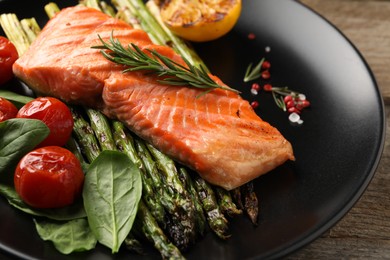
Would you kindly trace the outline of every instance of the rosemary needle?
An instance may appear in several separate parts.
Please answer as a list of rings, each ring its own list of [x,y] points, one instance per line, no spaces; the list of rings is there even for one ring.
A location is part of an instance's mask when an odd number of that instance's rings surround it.
[[[244,78],[244,82],[248,82],[256,79],[260,77],[261,75],[261,68],[263,63],[265,59],[263,57],[256,66],[252,68],[252,63],[248,66],[246,71],[245,74]]]
[[[115,63],[123,65],[126,67],[123,71],[124,73],[132,71],[145,71],[153,73],[162,79],[157,81],[163,84],[178,86],[189,86],[191,87],[205,89],[204,95],[205,94],[217,88],[234,92],[239,93],[237,90],[217,84],[209,75],[203,66],[197,67],[193,66],[190,62],[183,57],[184,62],[186,63],[187,67],[180,64],[161,54],[154,50],[146,49],[152,55],[148,55],[135,44],[131,43],[126,47],[123,46],[117,38],[114,38],[112,33],[108,42],[106,42],[98,35],[102,45],[91,47],[96,49],[100,49],[103,56],[107,59]]]

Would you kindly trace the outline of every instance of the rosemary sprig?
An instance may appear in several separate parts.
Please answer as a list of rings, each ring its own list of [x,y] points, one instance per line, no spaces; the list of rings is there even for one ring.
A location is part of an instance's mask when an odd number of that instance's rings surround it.
[[[124,73],[132,71],[146,71],[154,74],[161,78],[158,82],[166,85],[183,86],[205,89],[202,95],[207,93],[217,88],[234,92],[239,93],[237,90],[217,84],[209,75],[204,67],[200,64],[199,68],[192,65],[188,60],[183,57],[184,62],[186,63],[187,67],[180,64],[161,54],[154,50],[146,49],[151,55],[147,54],[143,51],[135,44],[131,43],[126,47],[123,46],[117,38],[114,38],[112,33],[108,42],[106,42],[98,35],[102,45],[94,46],[91,48],[100,49],[103,56],[107,59],[115,63],[123,65],[126,67],[123,71]]]
[[[272,91],[272,95],[275,102],[278,107],[284,111],[286,111],[286,105],[284,101],[284,97],[282,95],[278,95],[275,91]]]
[[[256,79],[260,77],[261,75],[261,71],[262,65],[265,60],[265,58],[262,58],[256,66],[252,68],[253,64],[251,62],[247,68],[244,78],[244,82],[248,82]]]

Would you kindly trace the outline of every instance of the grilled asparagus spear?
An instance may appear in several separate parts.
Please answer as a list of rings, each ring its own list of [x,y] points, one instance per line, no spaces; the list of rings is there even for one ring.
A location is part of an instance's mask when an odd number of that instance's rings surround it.
[[[189,193],[194,204],[195,209],[196,227],[199,231],[200,235],[204,235],[204,234],[206,230],[207,222],[200,199],[196,191],[195,185],[190,175],[184,167],[180,167],[179,170],[179,177],[183,184],[185,188]]]
[[[255,192],[254,191],[253,182],[249,182],[241,187],[243,191],[244,197],[244,209],[254,225],[257,225],[258,221],[258,214],[259,208],[257,196]]]
[[[161,153],[151,146],[146,144],[141,139],[135,139],[136,148],[141,159],[144,163],[146,171],[153,182],[160,200],[169,216],[166,230],[175,245],[184,250],[195,241],[196,236],[195,221],[193,217],[194,208],[188,195],[185,191],[182,185],[175,174],[177,174],[176,170],[168,169],[168,172],[164,172],[158,168],[159,164],[161,168],[165,168],[162,161],[156,163],[150,151],[151,148],[156,154]]]
[[[77,139],[82,151],[87,158],[88,161],[91,162],[96,158],[97,158],[101,151],[96,138],[92,129],[88,122],[85,120],[77,109],[71,107],[72,117],[73,115],[74,124],[73,133],[76,138]]]
[[[145,202],[151,213],[158,223],[162,228],[166,228],[166,222],[165,211],[161,203],[153,185],[153,181],[147,174],[143,163],[140,158],[135,149],[133,138],[122,123],[118,121],[112,121],[112,127],[113,135],[117,148],[121,151],[128,155],[132,161],[136,164],[141,171],[143,193],[142,195]]]
[[[199,197],[202,203],[203,208],[206,213],[209,226],[214,232],[217,236],[223,239],[227,239],[230,235],[228,233],[228,222],[227,220],[221,211],[218,204],[213,190],[209,184],[206,181],[196,174],[193,175],[195,187],[197,191]]]
[[[215,187],[215,192],[217,196],[218,200],[219,206],[220,207],[222,212],[225,213],[231,217],[242,214],[242,210],[238,209],[236,205],[233,201],[230,193],[226,190],[220,187]]]
[[[86,108],[85,110],[88,117],[90,121],[90,124],[93,130],[102,150],[116,150],[115,143],[113,139],[112,134],[109,123],[109,121],[106,116],[105,116],[100,112],[96,110],[90,108]]]
[[[135,220],[133,228],[134,228],[134,232],[138,235],[143,236],[148,240],[152,242],[154,246],[160,253],[163,259],[184,259],[181,253],[174,244],[172,244],[159,227],[149,210],[141,200],[139,206],[136,219]]]
[[[164,258],[171,257],[180,258],[181,254],[179,250],[168,240],[159,226],[156,220],[149,210],[143,201],[139,207],[136,219],[134,228],[140,232],[142,236],[146,237],[159,251]],[[147,182],[144,178],[142,179],[143,183],[143,200],[145,199],[152,203],[149,204],[150,207],[156,207],[155,200],[150,200],[153,195],[155,199],[159,197],[155,194],[151,194],[152,190],[149,182]],[[115,131],[120,130],[124,130],[123,125],[117,121],[116,125],[113,136],[118,138],[124,134]],[[136,231],[132,230],[129,238],[127,242],[127,246],[134,245],[129,243],[134,240],[132,240],[132,233]],[[99,131],[103,131],[107,134],[112,131],[110,128],[104,129],[99,129]],[[120,142],[123,146],[124,142],[127,145],[131,144],[124,139],[121,139]],[[98,130],[94,127],[90,128],[94,130]],[[114,149],[117,149],[115,143],[114,145]],[[89,123],[85,121],[86,125]],[[110,144],[111,147],[114,144]],[[151,208],[154,210],[156,208]]]

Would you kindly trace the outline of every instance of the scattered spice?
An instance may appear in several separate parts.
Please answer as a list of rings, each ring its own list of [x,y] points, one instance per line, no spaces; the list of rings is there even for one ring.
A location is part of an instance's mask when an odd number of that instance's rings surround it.
[[[277,106],[283,110],[289,113],[289,121],[294,124],[301,124],[304,122],[300,117],[302,110],[310,106],[310,102],[307,100],[305,95],[296,91],[291,90],[287,87],[275,87],[269,83],[265,83],[262,88],[258,82],[254,82],[251,86],[251,94],[258,95],[259,91],[262,89],[267,92],[271,92],[274,100]],[[244,82],[252,81],[260,78],[263,80],[269,80],[271,77],[270,69],[271,67],[271,63],[263,57],[254,68],[252,62],[248,67],[245,74],[244,78]],[[256,109],[260,104],[256,101],[252,101],[251,106]]]
[[[252,101],[251,104],[252,108],[255,109],[259,106],[259,105],[258,101]]]
[[[253,95],[257,95],[261,88],[259,84],[257,83],[253,83],[251,88],[251,92]]]
[[[261,73],[261,77],[264,79],[268,79],[272,76],[271,75],[269,71],[270,70],[266,70]]]
[[[303,120],[301,119],[299,114],[295,113],[291,113],[289,116],[289,121],[293,124],[301,125],[303,122]]]
[[[254,40],[256,37],[257,36],[253,33],[249,33],[248,35],[248,39],[250,40]]]
[[[272,85],[270,84],[265,84],[263,87],[264,90],[269,92],[272,91]]]
[[[257,83],[253,83],[251,88],[258,91],[260,90],[260,85]]]
[[[282,110],[287,111],[290,113],[300,113],[302,109],[306,108],[310,106],[310,102],[307,100],[305,95],[291,90],[287,87],[271,87],[271,91],[273,95],[274,99],[276,103]]]
[[[269,61],[265,60],[264,61],[262,64],[262,69],[267,70],[269,70],[271,66],[271,63]]]

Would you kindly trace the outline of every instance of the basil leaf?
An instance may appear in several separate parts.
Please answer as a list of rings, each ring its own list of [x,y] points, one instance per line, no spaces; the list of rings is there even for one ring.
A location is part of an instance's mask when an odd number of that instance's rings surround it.
[[[34,119],[23,119],[15,118],[4,121],[0,123],[0,178],[6,176],[5,171],[11,171],[13,179],[13,171],[18,162],[25,154],[33,149],[37,145],[46,138],[50,131],[49,129],[42,121]]]
[[[142,192],[141,177],[139,168],[135,166],[127,155],[117,151],[111,151],[105,150],[91,164],[86,174],[83,191],[84,206],[87,213],[88,221],[91,228],[100,243],[110,248],[113,253],[118,252],[120,246],[130,231],[137,213],[138,205]]]
[[[25,203],[20,197],[15,190],[13,186],[8,185],[0,183],[0,194],[4,196],[8,201],[10,205],[28,214],[36,216],[43,216],[53,220],[69,220],[81,218],[87,217],[84,209],[82,200],[77,201],[70,205],[65,207],[54,209],[36,209],[31,207]]]
[[[57,250],[64,254],[69,254],[73,252],[80,252],[90,250],[95,248],[97,241],[95,237],[89,228],[87,219],[83,218],[64,222],[59,222],[49,221],[42,219],[34,219],[35,226],[38,233],[43,240],[48,241],[46,240],[52,241],[54,245]]]
[[[4,90],[0,90],[0,97],[2,97],[10,101],[16,106],[19,108],[20,108],[25,104],[31,101],[33,98],[15,93],[10,91]]]

